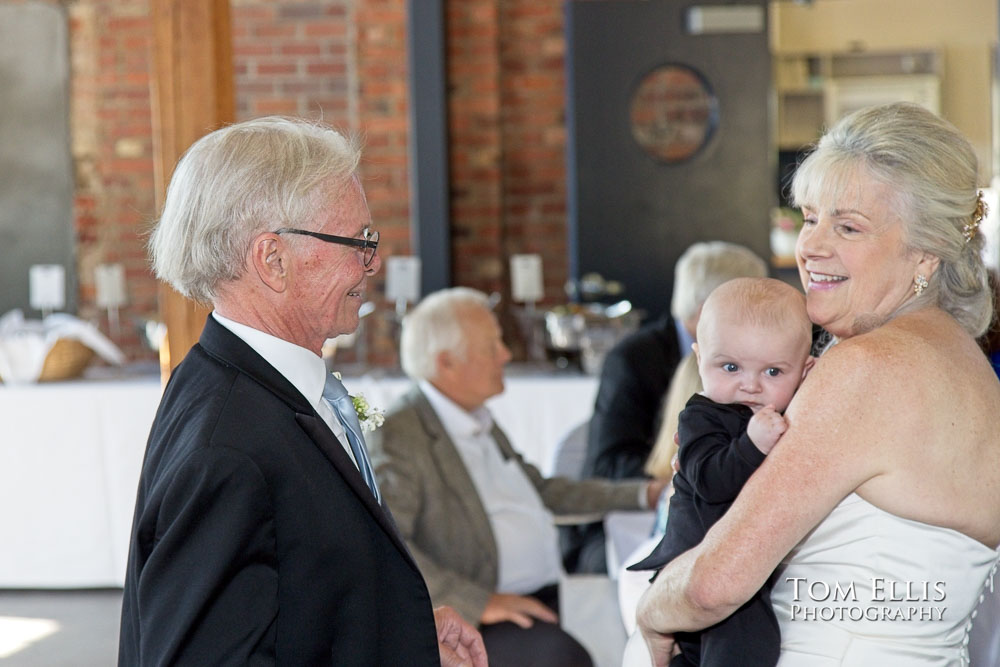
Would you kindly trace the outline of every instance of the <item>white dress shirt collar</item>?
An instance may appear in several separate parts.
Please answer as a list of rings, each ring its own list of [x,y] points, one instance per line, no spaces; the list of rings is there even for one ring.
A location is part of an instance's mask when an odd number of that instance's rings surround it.
[[[444,395],[429,382],[423,381],[418,385],[437,415],[463,463],[489,519],[498,553],[497,591],[502,593],[527,594],[558,581],[562,570],[557,546],[558,538],[552,517],[518,459],[504,457],[492,433],[493,420],[485,406],[469,412]]]
[[[487,408],[481,407],[469,412],[447,397],[430,382],[422,379],[417,385],[430,403],[448,433],[455,439],[472,437],[490,433],[494,423],[492,417]]]
[[[350,446],[343,427],[336,416],[331,404],[322,396],[326,381],[327,372],[324,360],[310,350],[251,327],[231,320],[213,311],[212,316],[222,325],[252,348],[293,385],[304,397],[330,429],[352,461],[358,465]]]
[[[323,359],[307,349],[254,328],[232,320],[213,312],[212,316],[222,325],[250,346],[294,386],[315,409],[319,406],[326,378],[326,368]]]

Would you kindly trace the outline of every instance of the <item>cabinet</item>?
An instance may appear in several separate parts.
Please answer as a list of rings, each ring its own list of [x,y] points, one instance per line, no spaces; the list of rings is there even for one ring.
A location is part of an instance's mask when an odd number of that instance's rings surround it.
[[[775,54],[773,60],[777,118],[777,143],[779,151],[797,151],[818,139],[824,129],[843,116],[861,107],[895,101],[912,101],[939,114],[942,56],[937,50],[908,50],[904,51],[871,51],[794,54],[787,53]]]

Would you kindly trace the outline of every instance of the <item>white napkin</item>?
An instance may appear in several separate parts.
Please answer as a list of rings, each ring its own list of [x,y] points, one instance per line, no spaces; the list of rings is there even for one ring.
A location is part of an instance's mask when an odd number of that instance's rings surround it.
[[[90,348],[109,364],[120,365],[125,362],[125,356],[117,346],[97,330],[95,326],[74,316],[63,313],[55,313],[42,320],[25,320],[21,310],[14,309],[0,317],[0,375],[6,383],[36,382],[41,374],[45,359],[53,345],[61,338],[77,340]]]

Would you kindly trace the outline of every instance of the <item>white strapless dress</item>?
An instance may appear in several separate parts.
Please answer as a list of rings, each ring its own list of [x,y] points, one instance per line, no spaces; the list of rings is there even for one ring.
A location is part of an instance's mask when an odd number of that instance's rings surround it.
[[[781,667],[955,666],[968,664],[968,641],[976,608],[993,584],[999,552],[957,531],[907,520],[881,510],[852,493],[788,555],[774,574],[771,598],[781,631]]]

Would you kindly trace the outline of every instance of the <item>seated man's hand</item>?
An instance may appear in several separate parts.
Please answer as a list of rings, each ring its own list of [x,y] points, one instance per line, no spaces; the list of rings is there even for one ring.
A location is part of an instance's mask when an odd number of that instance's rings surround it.
[[[439,651],[442,667],[489,667],[485,648],[480,633],[468,623],[462,619],[460,615],[450,607],[442,606],[434,609],[434,616],[439,646]]]
[[[495,593],[490,598],[483,612],[480,622],[484,625],[510,621],[522,628],[530,628],[536,619],[550,623],[558,623],[558,617],[555,612],[536,598],[511,594]]]
[[[656,509],[661,495],[672,481],[668,479],[652,479],[647,486],[647,507],[651,509]]]

